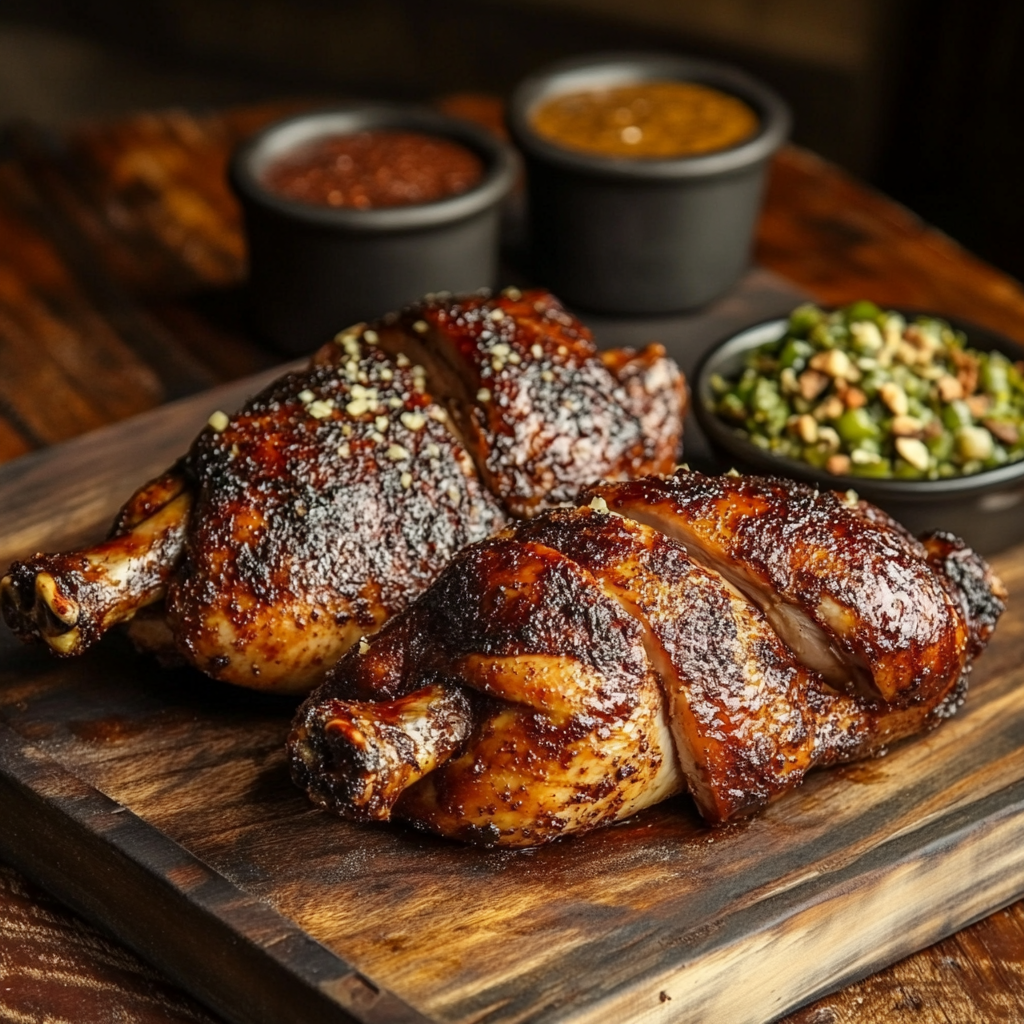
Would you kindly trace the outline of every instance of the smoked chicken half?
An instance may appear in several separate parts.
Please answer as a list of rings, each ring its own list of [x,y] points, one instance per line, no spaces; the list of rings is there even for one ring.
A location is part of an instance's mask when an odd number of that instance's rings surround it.
[[[1003,608],[1004,589],[981,559],[948,534],[917,541],[877,508],[849,497],[778,479],[704,475],[683,470],[672,476],[595,486],[572,508],[552,509],[465,549],[413,605],[348,654],[299,711],[288,743],[293,776],[316,803],[355,821],[400,818],[454,839],[524,847],[612,822],[685,788],[712,824],[755,810],[800,782],[811,769],[878,753],[894,741],[938,724],[961,704],[973,658],[981,652]]]
[[[217,413],[181,462],[137,492],[119,513],[108,540],[92,547],[15,562],[0,583],[0,606],[9,625],[25,639],[42,639],[59,655],[79,654],[114,624],[131,620],[130,631],[139,646],[185,660],[221,681],[283,692],[308,692],[358,638],[372,633],[427,586],[462,546],[485,537],[509,520],[573,498],[582,486],[602,477],[621,479],[672,469],[678,453],[686,398],[683,378],[660,346],[597,353],[590,333],[547,292],[509,289],[499,296],[433,297],[374,323],[347,329],[315,355],[308,370],[284,376],[230,417]]]

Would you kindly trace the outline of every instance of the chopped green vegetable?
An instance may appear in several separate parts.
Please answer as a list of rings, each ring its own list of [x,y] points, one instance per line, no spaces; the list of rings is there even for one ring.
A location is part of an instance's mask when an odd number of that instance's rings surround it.
[[[712,382],[715,411],[764,449],[804,461],[837,474],[910,479],[937,479],[977,472],[1024,458],[1024,362],[1015,363],[998,351],[984,352],[969,348],[965,336],[940,319],[921,316],[908,323],[902,316],[864,300],[830,313],[808,303],[792,310],[785,335],[747,354],[744,372],[732,380],[716,375]]]

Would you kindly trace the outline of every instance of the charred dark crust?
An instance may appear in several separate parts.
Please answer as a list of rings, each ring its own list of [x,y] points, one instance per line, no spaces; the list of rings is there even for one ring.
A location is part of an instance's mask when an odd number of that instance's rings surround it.
[[[1006,606],[1007,592],[1002,582],[993,572],[987,562],[960,539],[946,532],[936,532],[920,538],[928,554],[928,561],[949,585],[948,589],[960,606],[971,640],[971,657],[977,656],[984,648]]]

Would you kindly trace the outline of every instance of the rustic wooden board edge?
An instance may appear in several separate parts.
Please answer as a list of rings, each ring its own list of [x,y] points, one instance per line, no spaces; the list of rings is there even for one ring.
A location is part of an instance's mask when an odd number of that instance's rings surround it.
[[[1024,896],[1024,779],[971,804],[937,816],[874,847],[840,869],[811,877],[766,900],[758,901],[732,919],[728,929],[708,944],[704,953],[673,970],[641,978],[572,1018],[572,1024],[614,1024],[628,1018],[640,1024],[704,1024],[708,1021],[727,1021],[731,1024],[771,1024],[800,1007],[859,980],[958,931]],[[834,968],[837,950],[847,956],[847,966],[838,973],[820,966],[826,961]],[[936,915],[937,892],[943,893],[944,910]],[[733,940],[741,933],[749,942],[739,950]],[[826,888],[835,893],[823,903],[818,895]],[[569,1018],[556,1012],[551,1022]]]
[[[430,1024],[428,1019],[300,930],[266,903],[253,897],[131,812],[53,761],[4,724],[0,723],[0,816],[6,825],[0,832],[0,856],[73,909],[116,936],[216,1012],[237,1024],[277,1024],[288,1019],[324,1024]],[[215,949],[192,938],[204,932],[221,940]]]

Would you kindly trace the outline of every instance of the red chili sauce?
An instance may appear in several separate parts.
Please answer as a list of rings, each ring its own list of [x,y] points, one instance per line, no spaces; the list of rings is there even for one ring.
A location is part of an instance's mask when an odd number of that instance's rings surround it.
[[[465,192],[479,183],[484,173],[483,161],[467,147],[446,138],[414,132],[380,130],[323,138],[303,146],[276,161],[264,173],[264,185],[271,191],[287,198],[315,205],[364,209],[429,203]]]

